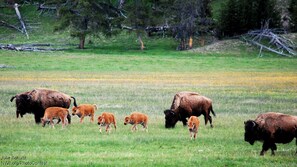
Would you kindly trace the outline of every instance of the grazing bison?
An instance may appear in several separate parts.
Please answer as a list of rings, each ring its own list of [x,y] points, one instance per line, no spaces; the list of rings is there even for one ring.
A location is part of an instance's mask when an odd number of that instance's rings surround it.
[[[53,119],[58,119],[62,120],[62,127],[63,129],[65,125],[68,124],[67,115],[69,115],[69,112],[67,108],[57,107],[48,107],[45,111],[43,118],[41,119],[42,121],[42,126],[44,127],[47,122],[51,122],[50,123],[52,126],[53,129],[54,127]]]
[[[215,114],[212,107],[212,100],[204,96],[199,95],[198,93],[192,92],[182,92],[175,95],[170,109],[164,111],[165,117],[165,127],[168,128],[174,128],[176,123],[179,121],[182,121],[184,126],[188,125],[187,124],[187,118],[188,118],[193,115],[193,116],[197,116],[204,115],[205,123],[206,125],[208,121],[209,120],[211,127],[213,127],[212,122],[212,118],[210,115],[210,111],[215,117]]]
[[[35,117],[35,121],[36,123],[40,123],[41,122],[41,118],[42,116],[43,118],[45,109],[49,107],[59,107],[68,108],[70,107],[71,99],[72,97],[74,100],[74,106],[77,106],[75,98],[66,94],[57,91],[46,89],[34,89],[34,90],[21,93],[14,96],[10,99],[11,103],[15,97],[16,105],[16,117],[18,118],[20,114],[22,118],[26,113],[33,113]],[[69,114],[68,114],[67,118],[70,124],[71,118]]]
[[[252,145],[253,145],[255,141],[263,141],[262,150],[259,155],[264,155],[265,152],[269,149],[271,149],[272,153],[272,155],[275,155],[275,150],[277,150],[277,147],[275,143],[283,143],[283,144],[291,142],[295,137],[296,139],[296,145],[297,143],[297,116],[293,116],[280,113],[269,112],[267,113],[261,114],[254,120],[249,120],[245,122],[244,121],[245,126],[245,130],[244,139]]]

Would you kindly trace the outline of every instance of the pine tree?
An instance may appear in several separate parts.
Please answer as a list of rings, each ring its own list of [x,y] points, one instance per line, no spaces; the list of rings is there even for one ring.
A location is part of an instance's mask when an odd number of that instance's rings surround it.
[[[85,45],[85,39],[88,34],[93,34],[102,33],[106,35],[111,35],[116,33],[114,27],[118,27],[121,22],[119,10],[115,6],[110,0],[102,0],[98,1],[88,0],[81,0],[69,1],[59,0],[59,18],[60,24],[56,28],[56,30],[64,29],[70,26],[71,30],[71,36],[79,38],[79,49],[83,49]]]
[[[222,11],[220,17],[219,27],[225,36],[230,36],[239,35],[245,33],[250,30],[255,29],[260,29],[265,23],[265,22],[269,21],[269,25],[271,28],[275,28],[279,26],[280,18],[279,12],[276,9],[276,0],[229,0],[225,6],[224,6]]]
[[[290,7],[289,5],[289,10],[291,18],[291,22],[292,26],[291,29],[293,32],[297,32],[297,1],[295,0],[291,0]]]

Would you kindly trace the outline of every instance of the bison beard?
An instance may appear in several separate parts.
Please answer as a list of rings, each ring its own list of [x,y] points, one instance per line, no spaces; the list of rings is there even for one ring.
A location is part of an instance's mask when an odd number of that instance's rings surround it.
[[[285,144],[291,142],[295,137],[296,139],[296,146],[297,144],[297,118],[296,116],[292,116],[280,113],[269,112],[267,113],[261,114],[254,120],[249,120],[245,122],[244,121],[245,129],[244,140],[252,145],[253,145],[255,141],[263,141],[262,149],[260,153],[260,155],[264,155],[264,154],[267,150],[271,149],[272,156],[273,155],[275,155],[275,150],[277,150],[277,147],[275,143],[281,143]]]
[[[73,97],[60,92],[47,89],[34,89],[34,90],[21,93],[14,96],[10,99],[11,103],[15,98],[16,104],[16,116],[18,119],[19,115],[22,117],[27,113],[30,113],[34,114],[35,121],[36,123],[40,123],[42,118],[44,114],[45,109],[49,107],[59,107],[68,108],[70,107],[71,97],[74,101],[74,106],[77,106],[76,101],[77,100]],[[68,113],[67,117],[70,124],[71,121],[71,116]]]

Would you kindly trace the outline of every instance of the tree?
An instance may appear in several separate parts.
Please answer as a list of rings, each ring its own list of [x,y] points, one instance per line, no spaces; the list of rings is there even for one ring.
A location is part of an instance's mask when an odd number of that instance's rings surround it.
[[[176,38],[180,39],[180,43],[177,49],[180,50],[191,49],[192,47],[193,36],[200,33],[199,32],[200,28],[202,24],[207,24],[211,22],[209,18],[211,17],[210,6],[209,8],[210,0],[186,0],[188,1],[180,0],[175,0],[173,3],[170,14],[172,19],[171,24],[175,25]]]
[[[276,10],[276,0],[228,0],[225,6],[224,5],[220,15],[219,28],[223,36],[230,36],[239,35],[245,33],[250,30],[255,29],[259,29],[264,26],[265,22],[269,21],[270,27],[274,28],[279,27],[280,20],[280,16],[278,10]]]
[[[140,49],[142,50],[145,48],[144,43],[142,37],[144,33],[145,35],[145,30],[150,24],[151,26],[153,21],[152,21],[154,16],[152,15],[154,3],[154,0],[133,0],[129,1],[125,1],[125,3],[123,7],[127,17],[124,23],[129,26],[132,30],[136,32],[137,38],[140,44]]]
[[[115,7],[117,1],[113,2],[109,0],[96,0],[98,1],[90,0],[77,0],[71,1],[59,0],[58,4],[59,8],[58,10],[60,23],[56,28],[56,30],[66,29],[64,28],[70,27],[71,31],[71,36],[79,38],[79,48],[83,49],[85,45],[85,39],[88,34],[95,34],[102,33],[105,35],[112,35],[116,33],[116,28],[120,27],[121,20],[119,8]]]
[[[295,32],[297,31],[297,1],[295,0],[291,0],[289,7],[290,16],[291,16],[292,31]]]

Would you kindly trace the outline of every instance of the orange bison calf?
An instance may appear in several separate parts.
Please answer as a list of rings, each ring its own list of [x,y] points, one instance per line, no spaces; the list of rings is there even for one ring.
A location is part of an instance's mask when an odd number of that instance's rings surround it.
[[[198,127],[199,129],[200,122],[198,118],[199,117],[193,116],[191,116],[188,121],[188,128],[190,133],[191,141],[193,138],[193,136],[195,140],[196,138],[196,136],[198,132]]]
[[[98,117],[98,123],[100,131],[101,134],[102,132],[101,127],[104,126],[106,126],[106,132],[109,133],[110,131],[110,124],[113,124],[115,129],[116,129],[116,122],[114,114],[106,112],[104,112],[101,114],[102,115]]]
[[[137,124],[141,124],[146,131],[148,131],[148,124],[147,126],[148,120],[148,116],[142,113],[136,112],[134,112],[130,115],[125,117],[124,124],[124,125],[131,124],[133,125],[131,129],[132,132],[137,130]]]
[[[92,123],[94,120],[94,114],[97,109],[97,108],[96,104],[90,105],[92,104],[82,104],[76,107],[75,105],[72,109],[72,115],[77,115],[80,119],[80,123],[82,123],[85,116],[89,116],[91,117],[90,120]]]
[[[54,126],[53,119],[60,119],[62,122],[62,126],[64,129],[65,124],[68,124],[68,121],[67,116],[69,113],[68,109],[60,107],[50,107],[46,109],[43,117],[42,120],[41,118],[43,128],[47,122],[51,122],[50,123],[54,129]]]

